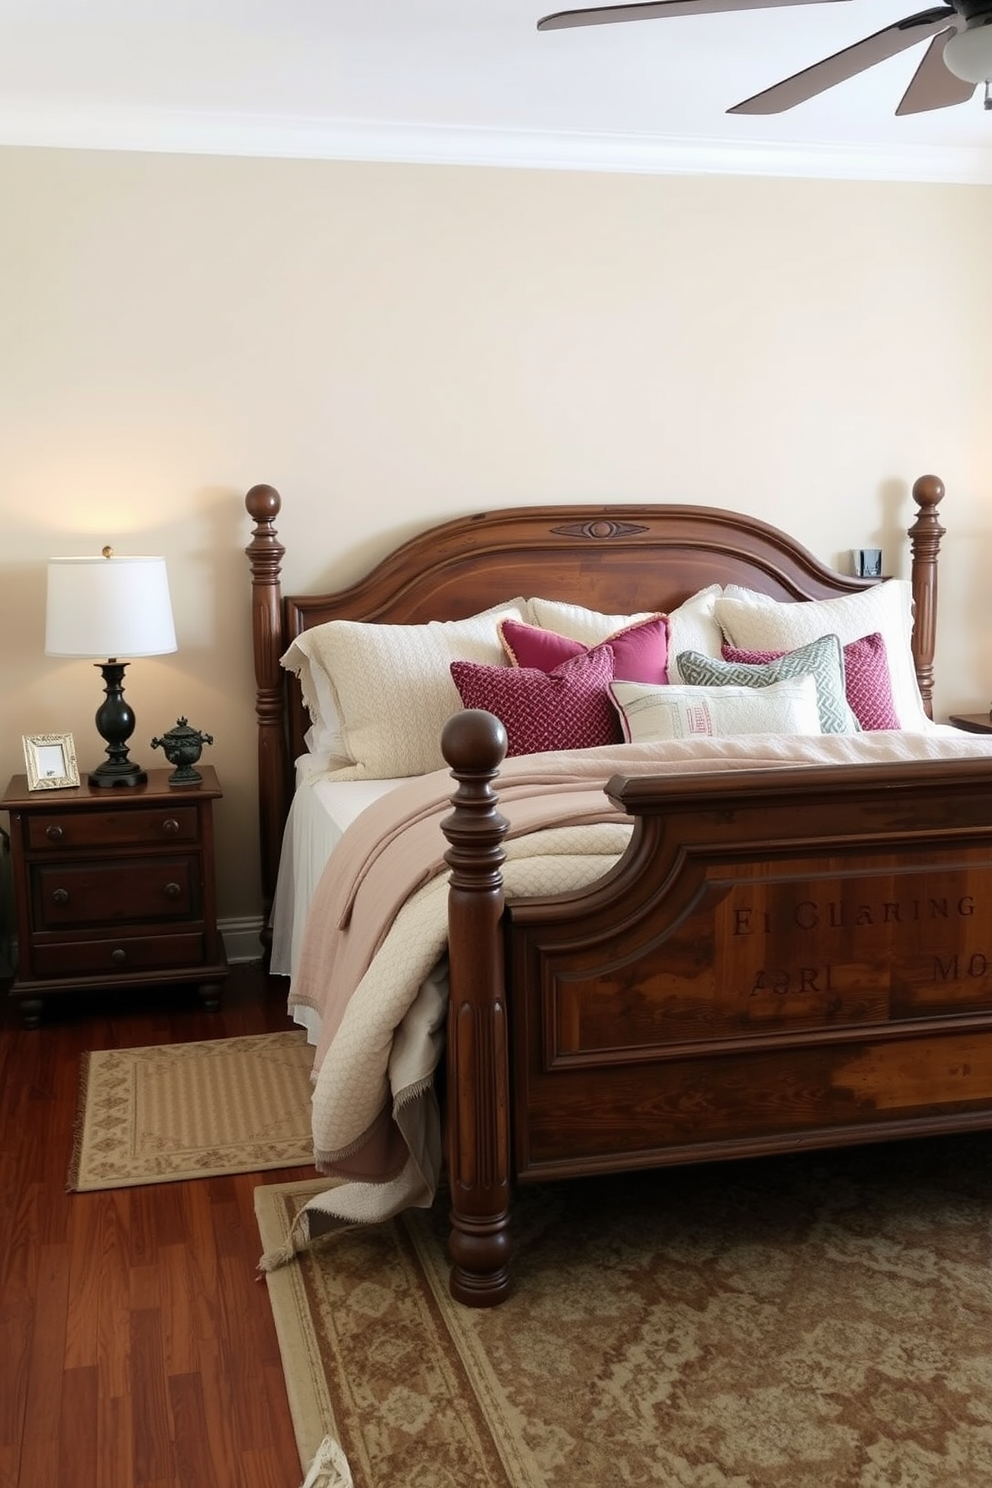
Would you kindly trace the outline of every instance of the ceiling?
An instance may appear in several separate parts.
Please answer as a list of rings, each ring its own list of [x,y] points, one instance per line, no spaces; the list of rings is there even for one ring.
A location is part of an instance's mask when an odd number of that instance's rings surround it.
[[[421,160],[590,169],[753,173],[992,183],[992,118],[978,88],[970,104],[898,119],[893,112],[925,48],[925,42],[787,113],[769,117],[727,117],[727,107],[919,8],[928,0],[859,0],[537,33],[536,20],[555,4],[532,0],[0,0],[0,144],[364,159]]]

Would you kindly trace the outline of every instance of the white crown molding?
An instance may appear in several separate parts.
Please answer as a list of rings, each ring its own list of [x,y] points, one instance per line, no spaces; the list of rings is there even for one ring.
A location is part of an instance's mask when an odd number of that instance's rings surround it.
[[[972,147],[772,144],[724,139],[680,139],[638,135],[591,134],[253,115],[108,110],[0,104],[0,145],[95,150],[458,165],[651,174],[736,175],[992,185],[992,148]]]

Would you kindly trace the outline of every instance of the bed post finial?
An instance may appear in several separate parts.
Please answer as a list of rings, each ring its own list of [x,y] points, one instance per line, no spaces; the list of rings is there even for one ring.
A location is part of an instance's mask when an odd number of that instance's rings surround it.
[[[920,511],[909,531],[912,557],[912,590],[914,605],[913,650],[915,669],[926,714],[932,719],[933,665],[936,637],[937,567],[940,544],[945,532],[937,517],[936,508],[944,497],[945,487],[937,475],[922,475],[913,485],[912,495]]]
[[[490,1306],[502,1301],[508,1292],[511,1243],[509,1227],[510,1167],[508,1038],[502,931],[504,838],[508,827],[492,785],[507,748],[506,730],[498,719],[483,710],[466,710],[451,717],[442,734],[442,752],[459,785],[452,799],[454,810],[441,824],[450,845],[444,859],[452,869],[449,882],[449,1004],[447,1026],[447,1156],[451,1194],[450,1289],[455,1299],[469,1306]]]
[[[245,498],[246,509],[255,522],[252,539],[246,549],[252,576],[252,640],[255,677],[258,757],[258,797],[261,875],[264,917],[263,944],[268,936],[268,915],[274,894],[282,835],[289,804],[288,758],[282,707],[284,675],[278,661],[285,648],[280,577],[285,548],[278,540],[274,522],[281,508],[281,497],[274,487],[262,484],[251,487]]]

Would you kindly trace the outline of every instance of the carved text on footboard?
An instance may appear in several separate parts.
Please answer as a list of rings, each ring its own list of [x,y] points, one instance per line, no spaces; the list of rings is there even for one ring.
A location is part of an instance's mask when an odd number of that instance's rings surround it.
[[[729,810],[726,779],[675,788],[637,782],[620,787],[623,800],[639,795],[635,840],[617,875],[575,900],[510,903],[515,1169],[518,1177],[537,1177],[850,1142],[992,1124],[992,815],[987,762],[966,761],[983,779],[966,787],[946,769],[907,814],[909,783],[871,793],[868,780],[815,770],[816,787],[803,793],[780,776],[773,787],[746,780]]]

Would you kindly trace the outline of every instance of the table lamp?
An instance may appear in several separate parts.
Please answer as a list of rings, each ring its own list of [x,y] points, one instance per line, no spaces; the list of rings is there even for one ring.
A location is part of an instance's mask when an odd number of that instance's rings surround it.
[[[106,744],[107,759],[87,777],[92,786],[134,786],[146,782],[146,772],[128,758],[127,742],[135,728],[135,717],[123,697],[123,677],[127,663],[117,658],[167,654],[177,649],[165,560],[161,557],[117,557],[110,547],[103,547],[102,556],[50,559],[47,570],[46,655],[65,657],[109,658],[98,663],[105,683],[105,699],[96,714],[96,728]]]

